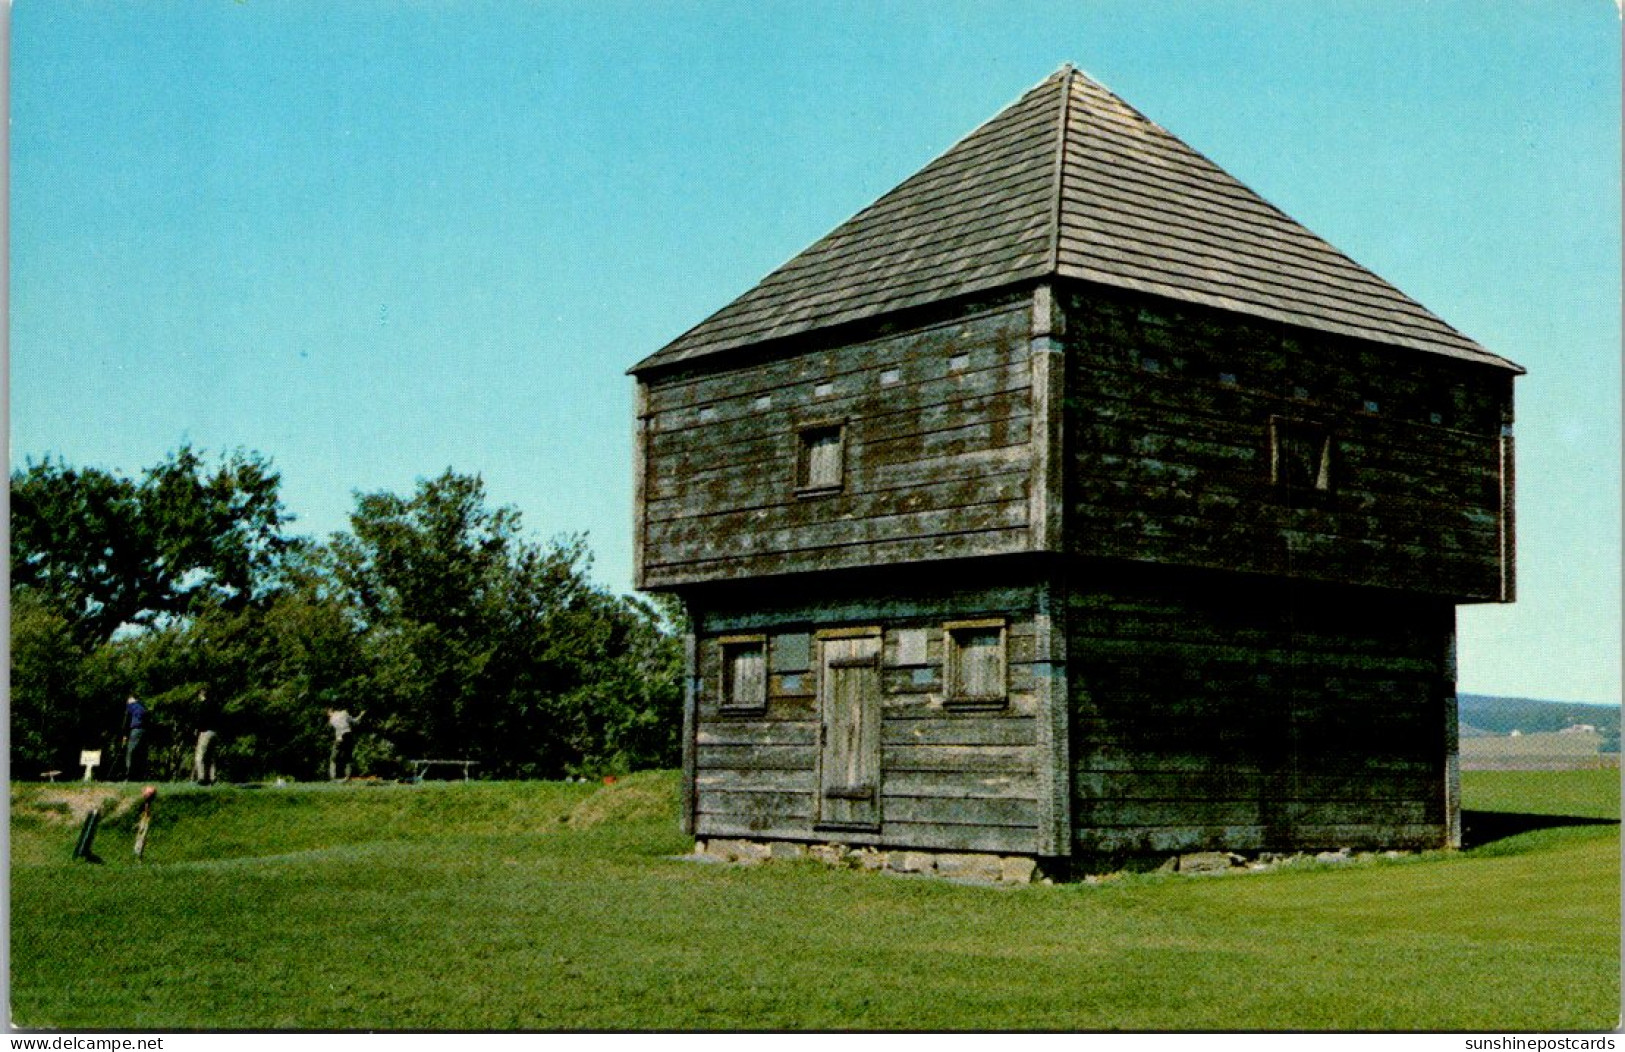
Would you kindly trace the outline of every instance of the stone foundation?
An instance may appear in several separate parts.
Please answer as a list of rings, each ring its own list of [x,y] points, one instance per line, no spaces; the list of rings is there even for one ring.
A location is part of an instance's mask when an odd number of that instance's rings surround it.
[[[815,860],[836,867],[937,876],[949,879],[986,884],[1026,884],[1048,879],[1039,869],[1037,861],[1030,856],[853,847],[837,843],[806,843],[790,841],[761,841],[727,838],[701,838],[696,840],[695,854],[727,862],[752,864],[773,861]]]
[[[1065,873],[1046,873],[1032,856],[855,847],[846,844],[727,838],[699,838],[695,845],[695,856],[732,863],[757,864],[762,862],[812,860],[836,867],[935,876],[958,881],[989,884],[1027,884],[1068,878]],[[1187,875],[1257,871],[1307,864],[1337,864],[1406,857],[1407,851],[1353,852],[1345,849],[1315,853],[1254,852],[1246,855],[1230,852],[1202,852],[1115,862],[1096,872],[1076,871],[1070,877],[1089,884],[1113,880],[1125,873],[1151,871]]]

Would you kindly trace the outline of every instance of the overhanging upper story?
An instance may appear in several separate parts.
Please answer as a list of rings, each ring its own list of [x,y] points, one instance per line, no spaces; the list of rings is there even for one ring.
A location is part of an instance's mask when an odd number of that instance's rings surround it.
[[[642,588],[1041,551],[1193,565],[1396,588],[1473,602],[1512,598],[1512,378],[1523,370],[1471,341],[1292,221],[1081,73],[1064,68],[879,201],[638,367],[637,570]]]

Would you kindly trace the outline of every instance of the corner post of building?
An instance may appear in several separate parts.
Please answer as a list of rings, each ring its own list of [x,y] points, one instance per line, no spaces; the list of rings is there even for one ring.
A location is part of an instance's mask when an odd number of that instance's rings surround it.
[[[1047,571],[1037,586],[1035,671],[1038,707],[1036,734],[1037,743],[1038,817],[1037,847],[1039,855],[1055,859],[1071,856],[1071,776],[1065,618],[1066,595],[1064,585]]]
[[[1456,850],[1462,846],[1460,779],[1458,700],[1457,691],[1457,643],[1455,606],[1446,603],[1444,617],[1446,622],[1445,645],[1442,660],[1441,690],[1444,713],[1444,813],[1446,836],[1445,846]]]
[[[1509,376],[1505,381],[1509,389],[1503,403],[1499,442],[1500,514],[1500,567],[1501,575],[1500,602],[1511,603],[1516,599],[1515,462],[1514,411],[1511,390],[1513,379]]]
[[[648,385],[641,379],[636,379],[634,396],[635,426],[633,449],[633,500],[634,518],[632,540],[633,587],[641,590],[645,585],[644,552],[645,547],[647,450],[652,422],[648,407],[649,399]]]
[[[1063,431],[1064,421],[1065,369],[1063,345],[1064,321],[1051,284],[1038,284],[1033,294],[1030,342],[1031,378],[1031,447],[1033,451],[1032,483],[1029,489],[1029,511],[1030,547],[1036,551],[1060,553],[1063,546],[1064,484]]]
[[[700,616],[695,604],[685,598],[684,605],[689,627],[684,636],[684,659],[685,663],[682,752],[682,771],[680,791],[680,819],[682,832],[690,836],[695,835],[697,828],[697,734],[699,721],[700,669],[697,634],[701,629]]]
[[[1039,284],[1033,294],[1031,327],[1033,462],[1029,499],[1031,548],[1043,557],[1036,599],[1036,647],[1038,811],[1037,851],[1042,857],[1063,858],[1071,855],[1071,773],[1065,625],[1066,592],[1063,576],[1058,570],[1064,556],[1064,424],[1065,368],[1062,339],[1064,319],[1050,284]]]

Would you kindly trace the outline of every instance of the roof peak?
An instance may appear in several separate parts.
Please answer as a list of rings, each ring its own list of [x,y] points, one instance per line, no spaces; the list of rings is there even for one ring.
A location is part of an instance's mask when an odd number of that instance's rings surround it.
[[[1212,306],[1275,321],[1514,369],[1319,238],[1116,95],[1100,81],[1067,62],[890,191],[764,278],[758,285],[633,368],[637,371],[1032,280],[1071,278]]]

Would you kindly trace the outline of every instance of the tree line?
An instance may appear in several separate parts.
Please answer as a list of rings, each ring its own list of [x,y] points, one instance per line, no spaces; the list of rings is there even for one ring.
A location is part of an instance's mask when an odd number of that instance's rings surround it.
[[[233,781],[321,776],[331,738],[323,710],[366,711],[354,759],[361,774],[398,777],[410,757],[477,760],[480,775],[505,778],[588,776],[675,764],[680,752],[682,658],[677,607],[609,593],[590,580],[591,550],[579,534],[540,543],[526,535],[517,509],[491,506],[480,477],[451,471],[418,482],[412,494],[357,493],[348,529],[323,540],[293,535],[277,472],[265,456],[241,451],[213,459],[185,446],[134,478],[47,458],[13,470],[11,480],[11,759],[13,778],[32,779],[51,769],[76,777],[80,750],[99,749],[111,767],[126,696],[139,697],[153,715],[148,762],[153,777],[186,777],[195,733],[218,720],[220,769]]]

